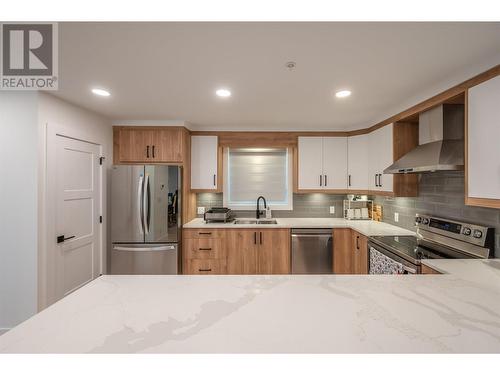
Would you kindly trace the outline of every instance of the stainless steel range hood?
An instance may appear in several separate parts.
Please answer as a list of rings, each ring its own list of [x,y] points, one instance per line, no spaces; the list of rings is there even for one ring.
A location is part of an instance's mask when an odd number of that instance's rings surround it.
[[[419,145],[402,157],[389,167],[384,170],[384,173],[393,174],[430,172],[446,170],[462,170],[464,166],[464,106],[461,104],[443,104],[419,115]]]

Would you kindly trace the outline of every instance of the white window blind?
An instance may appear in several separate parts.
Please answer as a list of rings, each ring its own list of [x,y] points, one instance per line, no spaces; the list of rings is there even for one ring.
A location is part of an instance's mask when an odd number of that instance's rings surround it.
[[[225,205],[233,209],[255,209],[256,200],[260,195],[264,196],[271,209],[292,209],[291,196],[290,162],[287,148],[280,149],[274,148],[231,148],[227,150],[225,187],[224,196]]]

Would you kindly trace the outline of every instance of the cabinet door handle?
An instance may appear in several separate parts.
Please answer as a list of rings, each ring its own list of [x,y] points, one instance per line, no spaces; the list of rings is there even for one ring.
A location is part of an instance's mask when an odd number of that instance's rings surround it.
[[[348,175],[348,185],[350,188],[351,184],[351,175]]]
[[[152,148],[152,157],[155,158],[155,145],[153,145]]]
[[[200,248],[197,250],[204,251],[209,251],[213,249],[211,248]]]
[[[325,188],[327,185],[327,175],[324,175]]]
[[[213,185],[216,186],[216,174],[214,174],[213,177]]]
[[[213,233],[211,232],[200,232],[197,234],[202,235],[210,235]]]
[[[210,272],[213,270],[210,268],[199,268],[198,271],[201,272]]]
[[[359,244],[359,236],[356,236],[356,247],[358,251],[360,249]]]
[[[375,176],[375,187],[378,187],[377,178],[377,174],[373,175]]]
[[[150,157],[149,154],[149,146],[150,148],[149,144],[146,148],[146,157],[149,158]]]
[[[382,174],[379,174],[379,187],[382,187],[382,182],[381,177],[382,179]]]
[[[322,185],[322,175],[320,175],[319,178],[320,184],[320,188]]]
[[[257,234],[258,233],[254,232],[254,244],[257,244]]]
[[[262,231],[261,233],[260,231],[260,243],[262,246],[263,240]]]

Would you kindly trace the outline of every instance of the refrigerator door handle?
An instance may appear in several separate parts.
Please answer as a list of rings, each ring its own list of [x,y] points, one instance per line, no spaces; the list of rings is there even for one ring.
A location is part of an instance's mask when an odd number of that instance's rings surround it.
[[[150,193],[149,180],[149,175],[147,174],[146,173],[145,178],[143,197],[143,215],[144,231],[146,235],[149,234],[150,213],[149,198]]]
[[[173,245],[168,245],[149,247],[137,247],[119,246],[115,245],[114,247],[113,245],[113,250],[122,251],[142,252],[147,251],[161,251],[174,250],[177,248]]]
[[[141,235],[144,235],[143,211],[143,207],[142,203],[143,199],[143,175],[141,174],[139,178],[137,194],[138,204],[138,221]]]

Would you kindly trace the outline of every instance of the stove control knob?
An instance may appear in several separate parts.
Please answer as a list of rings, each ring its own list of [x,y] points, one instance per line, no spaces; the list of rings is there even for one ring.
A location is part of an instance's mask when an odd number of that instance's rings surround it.
[[[421,223],[422,222],[422,218],[420,217],[416,217],[415,219],[416,223]]]
[[[423,224],[425,225],[429,224],[429,219],[427,218],[423,218],[422,221]]]
[[[482,231],[478,230],[474,230],[473,237],[476,238],[481,238],[483,234]]]
[[[471,233],[471,228],[467,227],[466,226],[463,230],[463,235],[469,236]]]

